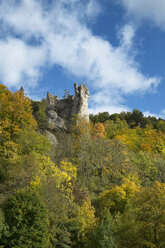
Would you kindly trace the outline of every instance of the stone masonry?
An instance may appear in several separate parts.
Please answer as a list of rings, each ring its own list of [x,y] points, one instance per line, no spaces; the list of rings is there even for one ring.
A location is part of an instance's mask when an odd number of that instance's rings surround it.
[[[47,110],[46,110],[48,118],[49,125],[49,129],[53,130],[54,131],[69,131],[71,126],[72,118],[76,115],[78,115],[85,118],[89,120],[88,108],[89,92],[88,88],[83,84],[79,86],[76,85],[78,84],[74,84],[75,96],[70,95],[69,94],[67,98],[63,99],[58,99],[58,97],[53,95],[49,93],[47,93]]]

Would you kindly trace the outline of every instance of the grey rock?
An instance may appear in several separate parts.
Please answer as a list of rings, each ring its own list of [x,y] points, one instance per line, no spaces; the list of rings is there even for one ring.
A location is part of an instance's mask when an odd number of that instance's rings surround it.
[[[77,84],[74,84],[75,94],[75,96],[72,109],[71,112],[71,116],[74,116],[76,114],[80,116],[85,117],[88,121],[89,119],[88,108],[89,92],[88,88],[83,84],[81,84],[78,88]]]
[[[47,95],[47,113],[49,125],[49,128],[55,131],[69,131],[71,126],[72,120],[75,114],[85,118],[89,121],[88,106],[89,95],[89,91],[87,87],[83,84],[81,84],[78,88],[77,84],[74,84],[75,95],[74,97],[70,95],[69,94],[68,98],[62,99],[58,99],[58,97],[53,95],[48,92]]]
[[[49,110],[47,113],[48,119],[49,129],[51,129],[55,131],[66,131],[67,129],[65,123],[63,119],[57,115],[57,113],[53,110]]]
[[[46,134],[48,138],[51,143],[52,144],[56,146],[58,145],[58,142],[54,134],[48,131],[46,131]]]

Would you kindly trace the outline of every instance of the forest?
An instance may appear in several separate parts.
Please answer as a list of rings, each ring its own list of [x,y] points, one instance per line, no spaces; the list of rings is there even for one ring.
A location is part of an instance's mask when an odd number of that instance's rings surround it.
[[[34,102],[27,97],[22,89],[13,93],[4,85],[0,83],[0,248],[138,248],[165,248],[165,120],[154,117],[146,117],[138,110],[111,115],[107,112],[91,115],[89,122],[79,116],[73,116],[71,132],[57,132],[58,145],[53,146],[48,139],[45,131],[47,127],[47,117],[45,111],[45,102]]]

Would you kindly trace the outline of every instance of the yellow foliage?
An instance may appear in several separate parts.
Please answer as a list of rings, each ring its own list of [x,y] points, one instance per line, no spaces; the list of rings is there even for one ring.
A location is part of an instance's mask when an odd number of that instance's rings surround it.
[[[136,184],[127,178],[124,178],[123,180],[123,184],[121,186],[124,190],[126,194],[126,198],[129,198],[134,196],[140,189],[139,185]]]
[[[3,146],[0,146],[0,152],[1,162],[4,162],[6,159],[6,163],[9,165],[13,165],[17,164],[18,160],[19,158],[20,160],[20,148],[19,144],[17,144],[10,140],[11,141],[8,141],[4,142]]]
[[[42,186],[40,178],[37,176],[32,180],[31,179],[30,186],[32,189],[36,189],[41,188],[41,184]]]
[[[60,166],[61,167],[59,167],[52,162],[49,157],[41,155],[37,155],[38,157],[38,165],[39,169],[37,173],[37,175],[35,175],[33,180],[31,181],[31,185],[34,189],[35,186],[37,188],[42,185],[42,183],[46,182],[48,178],[50,178],[54,181],[56,186],[61,192],[65,192],[65,196],[68,197],[72,195],[73,184],[75,180],[77,175],[77,171],[76,167],[72,165],[72,163],[64,161],[61,161]]]
[[[116,213],[117,212],[121,212],[121,214],[124,210],[126,205],[133,196],[134,198],[135,192],[136,194],[139,190],[139,186],[134,183],[127,178],[126,177],[123,181],[123,184],[120,186],[116,186],[113,188],[109,190],[104,191],[99,197],[97,201],[98,209],[101,209],[99,210],[106,208],[110,210],[112,214]]]
[[[120,141],[126,145],[132,150],[138,151],[139,149],[139,145],[141,141],[141,137],[139,136],[137,131],[139,130],[135,129],[127,129],[126,132],[120,135],[118,135],[117,134],[116,139]]]
[[[77,168],[74,166],[73,165],[71,162],[63,161],[61,161],[60,164],[59,168],[63,171],[67,173],[71,180],[75,180],[77,176]]]
[[[128,146],[131,150],[135,151],[139,151],[141,150],[146,151],[152,153],[158,153],[162,155],[165,155],[165,134],[161,132],[159,132],[154,129],[149,125],[144,129],[142,129],[138,127],[133,129],[128,129],[122,134],[118,135],[117,134],[115,138],[120,141],[124,144]]]
[[[90,121],[89,123],[87,119],[77,115],[76,114],[72,120],[72,128],[71,132],[73,137],[77,138],[81,138],[81,136],[85,135],[89,135],[91,130],[91,125]]]
[[[114,187],[113,189],[104,191],[99,198],[101,201],[101,205],[105,208],[111,208],[117,203],[115,202],[120,202],[121,200],[125,200],[126,196],[126,193],[122,187],[118,186]]]
[[[84,230],[90,228],[90,227],[95,225],[96,223],[95,213],[94,208],[91,204],[91,202],[89,196],[88,197],[79,208],[78,215],[78,219],[79,217],[80,222],[82,222],[82,230]]]
[[[73,222],[78,227],[79,231],[79,238],[84,241],[88,240],[87,239],[86,234],[90,232],[91,232],[96,225],[97,221],[97,218],[95,216],[95,210],[93,206],[91,205],[91,201],[89,195],[88,198],[83,203],[81,206],[77,206],[77,211],[76,216],[70,221]]]
[[[32,115],[32,109],[30,100],[25,96],[23,91],[19,91],[14,93],[11,93],[6,87],[1,84],[0,85],[0,129],[4,139],[11,139],[25,128],[28,129],[34,129],[38,126],[35,120]]]

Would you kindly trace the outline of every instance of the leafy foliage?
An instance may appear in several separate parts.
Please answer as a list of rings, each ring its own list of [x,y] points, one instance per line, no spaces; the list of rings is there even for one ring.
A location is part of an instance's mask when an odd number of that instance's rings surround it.
[[[165,197],[165,121],[154,117],[146,117],[138,110],[110,115],[106,112],[90,116],[90,122],[79,116],[74,116],[70,133],[56,133],[58,145],[52,147],[44,133],[49,125],[46,114],[47,104],[45,100],[38,102],[30,101],[25,95],[23,89],[13,93],[1,84],[0,89],[0,212],[0,247],[7,248],[40,247],[47,248],[51,247],[64,248],[99,248],[103,247],[120,248],[154,248],[165,248],[165,242],[164,235]],[[64,97],[71,97],[66,90]]]
[[[23,91],[19,91],[14,93],[11,93],[5,86],[1,85],[0,86],[0,122],[1,138],[1,142],[4,141],[8,140],[13,139],[24,129],[34,129],[38,126],[32,115],[32,109],[31,104],[29,99],[25,96]]]
[[[144,129],[147,125],[151,125],[154,129],[161,130],[163,133],[165,129],[165,122],[164,120],[160,118],[158,119],[155,117],[151,116],[145,117],[142,112],[136,109],[135,109],[131,112],[122,112],[119,114],[116,113],[111,115],[107,112],[100,113],[95,115],[90,114],[90,120],[94,123],[100,123],[98,122],[104,123],[109,120],[115,121],[119,119],[123,121],[124,120],[126,121],[130,128],[133,128],[139,126]]]
[[[6,227],[2,233],[2,235],[0,243],[6,247],[6,248],[11,247],[30,248],[34,247],[36,248],[43,247],[44,248],[49,247],[49,239],[48,232],[49,224],[45,207],[39,196],[34,192],[22,192],[18,193],[14,196],[9,197],[3,205],[4,216],[5,216]]]
[[[115,242],[114,233],[114,224],[113,219],[109,212],[105,210],[104,211],[101,215],[100,220],[99,220],[96,228],[91,235],[91,242],[89,247],[103,248],[107,247],[108,248],[117,248],[117,246]]]
[[[37,120],[38,126],[41,130],[44,130],[48,128],[48,119],[46,115],[46,108],[47,102],[44,100],[40,101],[42,102],[35,101],[31,101],[33,112],[33,114],[36,120]]]

